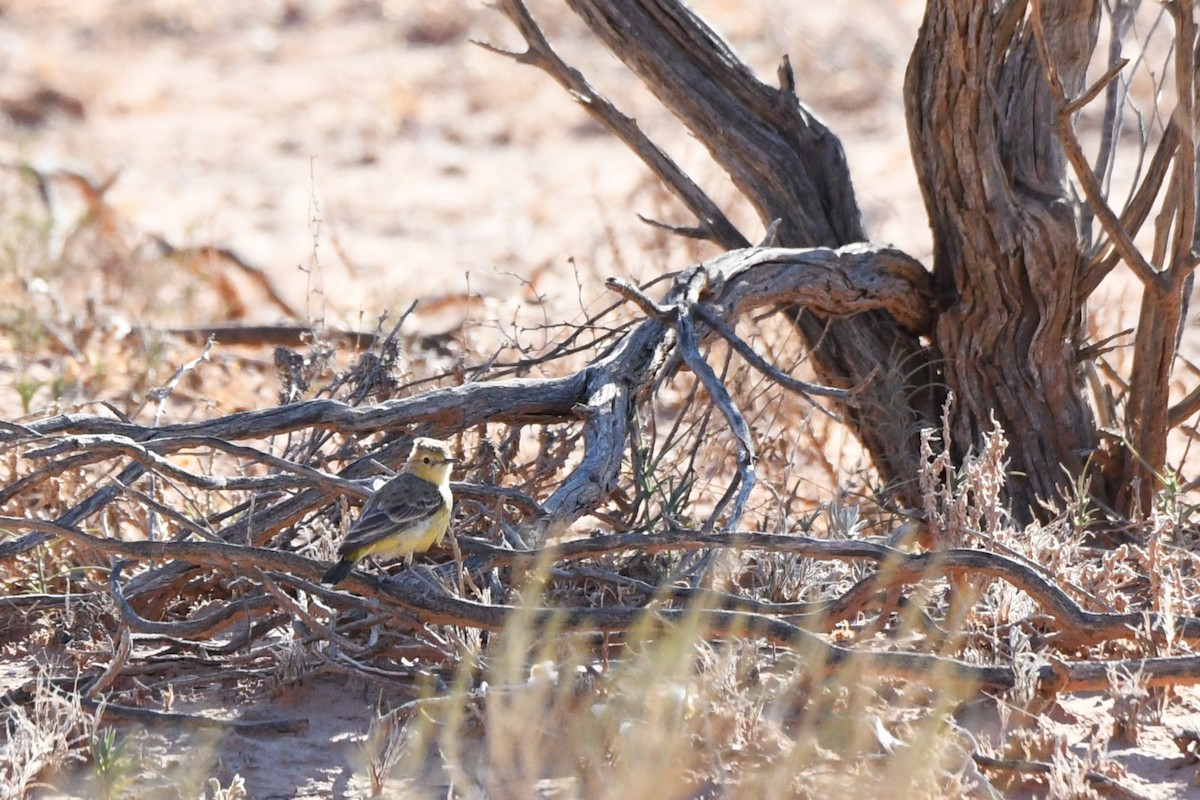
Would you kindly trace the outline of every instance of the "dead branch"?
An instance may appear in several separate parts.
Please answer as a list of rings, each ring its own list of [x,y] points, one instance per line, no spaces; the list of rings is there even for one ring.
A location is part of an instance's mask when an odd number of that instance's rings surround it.
[[[596,119],[630,147],[665,184],[670,187],[699,220],[693,236],[709,239],[728,249],[749,247],[750,243],[726,217],[720,209],[686,173],[660,148],[645,135],[633,119],[622,113],[605,97],[594,89],[579,71],[566,64],[553,49],[523,3],[518,0],[500,0],[496,7],[511,20],[527,43],[528,49],[522,53],[515,53],[481,42],[475,43],[489,50],[543,70],[559,83]]]
[[[266,597],[248,598],[235,602],[219,604],[212,612],[190,620],[167,622],[154,621],[145,619],[138,614],[126,598],[122,589],[120,579],[126,563],[118,561],[110,571],[108,581],[110,592],[117,604],[123,620],[133,631],[172,637],[211,638],[235,624],[246,621],[251,616],[265,613],[275,605]]]
[[[239,346],[277,346],[298,347],[310,343],[315,335],[312,325],[258,325],[212,324],[208,325],[163,329],[162,333],[178,337],[187,343],[202,344],[211,339],[220,345]],[[375,345],[380,338],[376,332],[326,328],[315,332],[321,339],[343,346],[368,349]]]
[[[1036,44],[1038,57],[1045,74],[1056,110],[1055,117],[1055,131],[1065,154],[1088,200],[1088,207],[1100,222],[1117,252],[1143,284],[1155,280],[1156,271],[1144,257],[1133,241],[1132,236],[1109,205],[1099,179],[1086,158],[1074,129],[1073,116],[1080,106],[1086,104],[1093,93],[1085,92],[1073,101],[1068,98],[1057,68],[1051,58],[1042,21],[1043,15],[1039,0],[1031,0],[1031,27]]]
[[[122,627],[120,631],[117,646],[112,660],[101,673],[88,683],[83,691],[83,696],[88,699],[94,699],[103,692],[107,690],[120,674],[127,664],[132,648],[132,636],[128,627]]]
[[[105,702],[101,703],[86,698],[83,703],[91,708],[103,708],[104,715],[115,719],[132,720],[147,726],[164,726],[174,730],[214,730],[224,732],[234,732],[245,735],[301,733],[307,730],[310,722],[306,719],[225,720],[196,715],[139,708]]]
[[[811,632],[781,620],[743,612],[712,610],[703,612],[700,618],[710,636],[750,636],[796,649],[829,673],[853,661],[868,670],[910,680],[953,681],[985,690],[1003,690],[1013,685],[1014,676],[1008,668],[975,665],[948,658],[917,653],[887,652],[858,652],[828,643]],[[291,576],[304,576],[315,582],[326,566],[286,552],[208,542],[124,542],[98,537],[51,523],[0,517],[0,525],[31,527],[58,535],[82,547],[122,558],[165,559],[220,569],[269,569],[274,579],[287,582]],[[485,605],[445,595],[426,582],[381,581],[353,572],[343,585],[365,595],[395,604],[429,624],[465,626],[500,632],[518,608],[504,605]],[[546,608],[520,611],[537,629],[620,633],[644,623],[645,608]],[[695,612],[687,608],[654,610],[654,614],[664,624],[678,624],[695,617]],[[152,623],[135,616],[134,623],[175,631],[186,624]],[[226,609],[222,621],[231,613]]]
[[[68,453],[81,453],[85,458],[68,461],[73,469],[87,463],[110,459],[123,454],[155,473],[191,486],[213,491],[251,490],[255,491],[280,490],[309,486],[318,486],[355,496],[365,496],[368,492],[357,484],[250,448],[234,446],[211,437],[185,437],[155,440],[146,446],[125,437],[108,435],[82,435],[56,438],[52,445],[25,453],[25,458],[46,458]],[[202,444],[210,446],[219,441],[214,450],[247,456],[272,467],[284,469],[292,475],[244,476],[214,476],[197,474],[179,467],[156,451],[170,452]],[[59,469],[49,469],[42,473],[36,472],[27,477],[39,479],[21,488],[41,482]],[[13,495],[10,486],[0,496],[1,503]]]
[[[270,303],[291,319],[299,319],[303,316],[285,301],[264,270],[251,264],[230,248],[211,245],[176,247],[159,235],[152,240],[165,256],[181,263],[196,271],[205,271],[212,265],[224,263],[231,264],[252,280],[262,291]]]
[[[1001,759],[974,753],[972,757],[976,765],[983,769],[999,772],[1024,774],[1045,777],[1052,775],[1060,767],[1050,762],[1021,759]],[[1101,796],[1114,798],[1118,800],[1148,800],[1148,796],[1127,787],[1114,778],[1093,770],[1088,770],[1083,774],[1088,786]]]
[[[1033,569],[996,554],[973,550],[907,555],[863,541],[835,542],[765,534],[700,535],[687,531],[688,539],[677,533],[657,536],[634,534],[610,537],[609,548],[652,550],[660,547],[750,546],[817,557],[845,559],[868,558],[882,563],[874,588],[888,587],[890,581],[915,582],[948,574],[971,574],[1002,578],[1034,596],[1064,628],[1057,635],[1073,647],[1110,639],[1131,638],[1137,625],[1156,624],[1154,615],[1101,614],[1082,610],[1060,590],[1037,576]],[[892,677],[921,680],[933,677],[965,681],[981,690],[1004,690],[1014,686],[1015,674],[1006,667],[983,667],[941,657],[915,653],[857,651],[829,644],[801,626],[760,614],[739,610],[708,609],[700,614],[709,636],[756,636],[779,645],[794,648],[831,671],[851,661]],[[122,542],[43,522],[0,517],[0,525],[37,528],[108,555],[137,559],[163,559],[225,570],[268,570],[272,580],[298,584],[333,599],[346,593],[317,587],[314,583],[327,566],[287,552],[208,542]],[[355,572],[344,586],[365,597],[430,624],[462,626],[500,631],[517,608],[503,605],[486,605],[451,596],[422,581],[380,580]],[[1059,691],[1093,690],[1107,685],[1110,666],[1140,670],[1150,685],[1200,684],[1200,657],[1187,656],[1111,662],[1080,662],[1070,665],[1061,681],[1049,665],[1039,672],[1039,681],[1054,682]],[[612,607],[608,608],[534,609],[532,624],[544,629],[620,633],[642,623],[646,608]],[[130,628],[173,634],[200,634],[225,627],[233,615],[248,611],[237,603],[187,623],[155,623],[142,618],[130,609],[119,588],[119,564],[109,582]],[[1200,639],[1200,619],[1178,618],[1174,622],[1178,640]],[[687,608],[658,608],[653,613],[665,624],[694,618],[696,611]],[[555,547],[557,557],[580,556],[587,541]],[[546,558],[547,554],[517,553],[520,558]],[[637,539],[649,540],[645,547],[637,547]]]

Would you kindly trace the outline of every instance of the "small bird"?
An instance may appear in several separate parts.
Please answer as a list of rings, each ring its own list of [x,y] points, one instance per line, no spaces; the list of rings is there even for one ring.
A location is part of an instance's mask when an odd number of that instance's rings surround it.
[[[347,577],[356,562],[367,556],[393,559],[404,555],[406,564],[411,564],[414,554],[441,542],[448,530],[453,500],[449,480],[453,465],[459,461],[452,457],[449,443],[431,438],[417,438],[403,470],[380,487],[365,503],[362,512],[338,550],[340,560],[321,578],[324,584],[337,584]]]

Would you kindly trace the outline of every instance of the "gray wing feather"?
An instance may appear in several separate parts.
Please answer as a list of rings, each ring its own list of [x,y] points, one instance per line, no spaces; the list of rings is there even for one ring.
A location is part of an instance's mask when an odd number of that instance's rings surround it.
[[[435,484],[408,473],[401,473],[390,480],[368,499],[359,518],[350,529],[346,539],[339,548],[338,553],[342,554],[367,546],[388,536],[416,521],[432,515],[442,504],[441,493]]]

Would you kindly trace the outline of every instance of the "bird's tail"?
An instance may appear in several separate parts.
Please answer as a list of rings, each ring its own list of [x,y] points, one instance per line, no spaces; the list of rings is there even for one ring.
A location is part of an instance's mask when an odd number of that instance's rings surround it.
[[[327,571],[323,577],[321,582],[325,584],[338,584],[348,576],[353,567],[355,562],[351,560],[343,558]]]

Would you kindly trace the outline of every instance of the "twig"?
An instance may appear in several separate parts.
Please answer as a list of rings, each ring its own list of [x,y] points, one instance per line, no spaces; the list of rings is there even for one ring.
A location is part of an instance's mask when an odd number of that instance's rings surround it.
[[[835,599],[815,602],[766,602],[725,592],[674,585],[656,585],[609,570],[581,565],[569,569],[551,568],[550,575],[559,580],[583,581],[587,580],[635,590],[650,598],[670,600],[696,604],[704,608],[717,608],[785,618],[792,623],[814,631],[828,631],[839,623],[852,618],[865,611],[878,594],[872,578],[865,579]]]
[[[1031,8],[1029,18],[1039,57],[1057,109],[1055,129],[1064,152],[1075,173],[1089,205],[1117,250],[1143,284],[1148,284],[1158,279],[1157,271],[1146,261],[1119,219],[1108,203],[1098,179],[1087,160],[1075,132],[1064,88],[1050,57],[1041,20],[1042,14],[1039,0],[1030,0]]]
[[[186,637],[195,638],[200,637],[209,638],[254,613],[271,608],[274,604],[266,597],[249,598],[218,605],[212,612],[190,620],[175,622],[164,622],[147,620],[137,613],[126,598],[120,584],[121,573],[128,562],[119,561],[114,564],[109,573],[108,584],[110,592],[116,602],[122,619],[129,628],[140,633],[149,633],[179,638]],[[100,549],[119,555],[124,548],[109,548],[97,543],[108,541],[82,534],[87,539],[75,541],[86,544],[89,540]],[[167,548],[185,543],[163,543]]]
[[[476,501],[490,500],[519,507],[528,514],[538,515],[543,513],[542,507],[535,499],[525,492],[510,487],[458,482],[452,482],[451,486],[454,496],[458,499],[470,499]]]
[[[787,389],[807,397],[817,408],[836,421],[841,421],[839,417],[811,399],[813,395],[833,398],[854,406],[857,402],[855,396],[866,387],[867,381],[852,389],[839,389],[820,385],[797,379],[783,372],[760,356],[725,323],[702,304],[693,307],[693,313],[727,342],[753,367],[770,379]]]
[[[674,320],[678,312],[676,308],[669,306],[661,306],[653,302],[637,287],[618,277],[610,277],[605,282],[606,287],[638,306],[647,316],[660,321],[667,322]]]
[[[107,690],[120,674],[127,664],[132,648],[132,639],[129,626],[121,626],[119,633],[117,646],[112,659],[103,672],[87,684],[83,691],[83,697],[90,700],[96,699],[99,694]]]
[[[1062,112],[1067,115],[1073,115],[1093,100],[1098,94],[1109,86],[1129,62],[1129,58],[1118,58],[1110,66],[1105,73],[1096,80],[1091,87],[1074,100],[1070,101],[1063,107]]]
[[[98,701],[85,698],[81,702],[90,708],[99,708],[102,702],[105,715],[115,718],[136,721],[149,726],[162,726],[185,730],[217,730],[249,735],[289,733],[302,733],[308,730],[309,722],[307,718],[251,720],[223,720],[175,712],[165,712],[126,706],[103,701]]]
[[[283,466],[293,477],[280,475],[254,476],[213,476],[194,473],[176,465],[152,450],[163,449],[165,442],[180,448],[199,442],[212,445],[214,437],[181,437],[175,440],[161,440],[149,446],[118,435],[81,435],[57,438],[53,445],[25,454],[30,458],[44,458],[68,452],[86,452],[90,461],[110,458],[115,454],[127,455],[152,471],[190,485],[213,491],[266,490],[305,486],[321,486],[361,497],[367,493],[361,486],[303,465],[297,464],[247,448],[242,449],[224,442],[217,448],[231,452],[239,450],[274,466]]]
[[[738,470],[741,486],[726,522],[726,528],[736,528],[739,524],[747,499],[756,482],[755,465],[756,460],[755,449],[748,425],[725,387],[699,352],[690,306],[680,312],[676,322],[677,342],[677,351],[703,385],[713,402],[726,418],[738,446]],[[709,520],[710,525],[720,513],[724,503],[719,503]]]
[[[976,765],[983,769],[995,771],[1023,773],[1044,776],[1052,775],[1056,768],[1053,763],[1021,759],[1002,759],[985,756],[975,752],[972,757]],[[1149,800],[1148,796],[1127,788],[1114,779],[1101,773],[1090,770],[1083,776],[1091,788],[1107,797],[1117,798],[1119,800]]]
[[[699,231],[705,231],[705,237],[728,249],[747,247],[750,243],[727,218],[721,210],[669,156],[643,133],[634,120],[619,111],[609,100],[594,89],[579,71],[566,64],[553,49],[521,0],[499,0],[496,7],[510,19],[526,42],[528,50],[518,54],[478,41],[474,43],[490,51],[539,68],[561,85],[595,118],[629,147],[689,209],[699,220]]]
[[[285,301],[264,270],[250,264],[230,248],[206,245],[178,248],[159,235],[152,238],[165,256],[184,262],[223,261],[232,264],[253,280],[266,295],[269,301],[290,318],[297,319],[303,317]]]
[[[266,572],[256,567],[252,570],[262,582],[264,588],[291,614],[302,621],[309,629],[326,641],[337,646],[343,650],[352,653],[357,653],[360,649],[355,643],[344,637],[328,626],[319,621],[292,598],[282,591]]]

